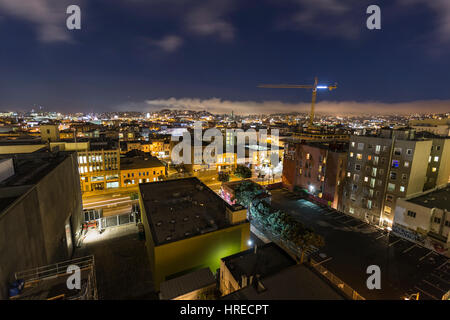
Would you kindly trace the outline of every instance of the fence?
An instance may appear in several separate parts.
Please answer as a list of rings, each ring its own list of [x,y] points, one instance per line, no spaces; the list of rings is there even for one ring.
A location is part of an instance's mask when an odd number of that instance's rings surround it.
[[[363,297],[347,284],[327,269],[311,258],[309,264],[312,267],[323,276],[344,293],[349,299],[356,300],[365,300],[365,298]]]
[[[303,259],[309,261],[309,265],[327,279],[335,286],[343,292],[349,299],[356,300],[366,300],[362,296],[347,284],[327,269],[314,260],[311,256],[315,253],[318,252],[318,248],[311,246],[303,250],[299,247],[295,245],[291,242],[281,239],[280,237],[275,235],[261,224],[253,219],[252,224],[270,240],[278,245],[298,261],[302,261],[302,253],[303,255]]]

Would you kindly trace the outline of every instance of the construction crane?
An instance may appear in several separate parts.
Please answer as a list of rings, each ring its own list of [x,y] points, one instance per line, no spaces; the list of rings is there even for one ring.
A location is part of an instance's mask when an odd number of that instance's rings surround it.
[[[317,91],[319,89],[327,89],[331,91],[332,90],[337,88],[337,83],[334,83],[336,84],[332,86],[322,85],[318,85],[318,78],[316,77],[313,85],[300,85],[278,84],[266,84],[258,85],[258,87],[263,88],[284,88],[307,89],[312,89],[312,99],[310,115],[308,130],[313,128],[314,114],[315,116],[314,111],[316,99]]]

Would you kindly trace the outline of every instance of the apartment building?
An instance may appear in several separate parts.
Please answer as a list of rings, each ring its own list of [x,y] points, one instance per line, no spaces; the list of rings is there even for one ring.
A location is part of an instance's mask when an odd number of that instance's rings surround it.
[[[347,162],[347,172],[340,210],[372,224],[388,227],[392,226],[396,201],[398,199],[421,193],[427,180],[427,171],[429,164],[429,158],[433,141],[416,138],[414,129],[405,128],[397,130],[382,129],[379,134],[367,136],[351,136]]]
[[[305,190],[309,193],[330,206],[337,208],[342,194],[343,184],[345,177],[348,143],[304,142],[300,142],[293,140],[285,143],[285,151],[283,161],[283,171],[282,180],[283,186],[291,190],[297,187]]]

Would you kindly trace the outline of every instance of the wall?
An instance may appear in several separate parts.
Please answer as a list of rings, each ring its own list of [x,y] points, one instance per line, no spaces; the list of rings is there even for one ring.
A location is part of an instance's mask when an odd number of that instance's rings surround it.
[[[245,223],[201,235],[196,236],[182,240],[154,247],[150,259],[154,271],[153,275],[156,292],[159,290],[159,284],[169,276],[205,267],[209,267],[214,274],[220,267],[220,259],[222,258],[248,249],[247,241],[250,237],[250,226],[249,221]],[[151,251],[152,240],[151,240],[146,243]],[[151,234],[147,233],[146,227],[146,239],[151,238]]]
[[[82,210],[80,189],[75,156],[73,155],[68,157],[35,185],[30,187],[30,189],[0,214],[0,299],[8,299],[8,285],[14,278],[14,272],[58,262],[72,258],[66,246],[65,224],[68,218],[72,215],[72,232],[80,231]]]

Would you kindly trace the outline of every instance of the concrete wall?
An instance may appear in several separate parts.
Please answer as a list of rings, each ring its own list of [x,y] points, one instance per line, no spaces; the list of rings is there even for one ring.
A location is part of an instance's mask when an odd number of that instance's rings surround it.
[[[81,226],[81,214],[82,210],[80,189],[75,156],[73,153],[50,172],[5,210],[0,215],[0,299],[8,299],[8,283],[13,281],[15,272],[66,260],[72,258],[67,246],[65,227],[66,221],[72,216],[72,232],[79,231]]]
[[[13,160],[11,157],[10,159],[6,159],[0,160],[0,182],[8,178],[14,174],[14,169]]]

